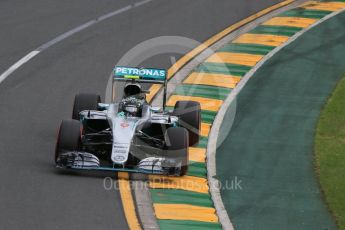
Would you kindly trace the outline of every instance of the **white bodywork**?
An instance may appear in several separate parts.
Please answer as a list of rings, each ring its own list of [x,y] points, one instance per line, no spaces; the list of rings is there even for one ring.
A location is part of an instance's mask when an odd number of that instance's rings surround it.
[[[123,165],[127,162],[129,155],[131,145],[138,126],[142,125],[147,122],[151,123],[166,124],[176,123],[179,119],[177,117],[160,113],[156,111],[158,109],[148,106],[144,107],[143,116],[141,117],[129,117],[118,111],[118,103],[109,104],[105,104],[101,103],[99,106],[107,110],[101,111],[93,111],[90,116],[95,119],[102,119],[106,118],[109,124],[112,131],[112,135],[113,139],[112,148],[111,159],[114,164]],[[88,111],[81,112],[87,116]]]
[[[113,138],[113,144],[111,156],[111,160],[116,164],[124,164],[127,162],[131,143],[137,126],[149,120],[150,114],[147,114],[147,116],[141,118],[135,117],[126,117],[120,113],[118,113],[118,104],[111,104],[107,111],[107,118],[110,125],[111,125]]]

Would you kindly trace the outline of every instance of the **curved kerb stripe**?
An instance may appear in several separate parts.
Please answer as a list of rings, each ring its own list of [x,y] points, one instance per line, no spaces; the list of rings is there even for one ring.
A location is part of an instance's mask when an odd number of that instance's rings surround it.
[[[250,31],[242,35],[223,47],[196,68],[176,89],[168,101],[168,106],[172,107],[177,100],[191,100],[200,102],[202,110],[202,143],[195,147],[189,149],[190,159],[190,165],[194,174],[178,178],[154,176],[150,176],[149,184],[155,212],[159,224],[162,229],[172,229],[181,226],[200,227],[204,226],[213,229],[220,229],[219,221],[212,202],[209,197],[210,188],[207,180],[200,169],[200,164],[204,165],[206,148],[210,131],[214,119],[224,102],[244,76],[249,72],[273,50],[287,43],[289,39],[302,30],[313,25],[326,16],[345,7],[344,2],[317,2],[313,1],[302,5],[295,9],[289,10],[267,21]]]
[[[258,68],[277,52],[284,47],[289,44],[293,41],[311,28],[336,15],[340,13],[345,11],[345,7],[343,3],[339,4],[336,2],[331,2],[327,1],[327,6],[333,5],[338,6],[333,8],[335,12],[332,12],[330,7],[323,11],[322,11],[318,4],[323,5],[326,3],[322,2],[317,2],[313,1],[303,5],[295,9],[287,11],[277,16],[282,17],[297,16],[301,18],[316,18],[315,22],[307,26],[305,25],[300,25],[300,27],[292,27],[286,28],[286,26],[277,24],[276,26],[272,27],[263,24],[248,33],[254,34],[258,31],[265,33],[274,35],[279,34],[286,33],[288,28],[290,34],[290,38],[286,42],[275,48],[272,52],[267,54],[254,68],[245,75],[243,80],[239,84],[229,95],[229,96],[224,103],[226,105],[222,107],[219,116],[216,117],[217,123],[216,128],[212,127],[210,135],[211,141],[213,145],[209,145],[207,150],[208,164],[208,170],[209,174],[208,177],[211,189],[218,182],[212,177],[216,177],[215,164],[215,157],[217,137],[219,129],[227,107],[229,106],[234,99],[236,95],[244,86],[248,80]],[[209,163],[212,164],[212,168],[209,168]],[[219,190],[216,190],[215,193],[219,193]],[[294,34],[290,32],[294,30]],[[342,8],[338,7],[341,4]],[[312,7],[314,10],[309,9]],[[344,0],[338,2],[344,2]],[[277,22],[280,20],[274,20]],[[223,206],[219,208],[225,208]],[[218,201],[222,201],[218,199]]]
[[[187,176],[176,178],[169,178],[158,176],[150,176],[149,186],[151,187],[151,194],[155,209],[155,213],[161,228],[175,228],[179,226],[186,226],[198,228],[205,227],[215,229],[220,229],[221,227],[212,202],[206,177],[206,169],[205,160],[206,148],[211,125],[223,101],[239,81],[246,72],[262,58],[262,52],[265,52],[265,47],[262,49],[258,48],[258,53],[254,53],[250,56],[254,59],[248,66],[239,65],[230,62],[226,65],[222,64],[221,68],[218,67],[216,61],[200,67],[196,74],[199,84],[196,84],[196,80],[191,77],[185,80],[184,84],[176,88],[175,94],[170,97],[168,101],[168,105],[171,109],[177,100],[191,100],[200,101],[202,108],[202,122],[201,133],[202,137],[200,143],[196,146],[189,149],[190,159],[189,171]],[[229,28],[208,41],[201,46],[211,41],[206,48],[236,29],[241,26],[269,12],[293,2],[294,1],[285,1],[248,18]],[[169,79],[186,63],[205,48],[199,47],[192,51],[193,55],[188,54],[181,59],[168,71],[169,75]],[[206,197],[211,204],[207,208],[201,207],[198,198],[202,193]],[[157,85],[153,85],[148,96],[149,101],[152,101],[154,97],[161,88]],[[190,209],[197,210],[201,212],[194,216],[187,213],[183,215],[176,215],[179,211],[183,212],[187,206]],[[238,56],[242,58],[247,58],[251,55],[238,49]],[[232,66],[232,76],[226,76],[229,72],[228,70],[222,71],[223,66]],[[176,199],[176,192],[180,192],[181,196]],[[225,89],[218,87],[226,85]],[[221,79],[226,77],[226,81]],[[215,60],[220,59],[217,56]],[[189,80],[191,84],[187,84]],[[187,192],[189,196],[185,196]],[[170,205],[165,204],[170,202]]]

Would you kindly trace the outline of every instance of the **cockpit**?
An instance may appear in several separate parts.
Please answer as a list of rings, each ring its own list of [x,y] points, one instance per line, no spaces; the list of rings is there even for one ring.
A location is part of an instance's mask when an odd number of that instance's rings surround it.
[[[119,105],[119,111],[124,112],[126,116],[137,117],[142,117],[143,112],[143,108],[148,106],[147,102],[146,101],[146,97],[145,93],[142,92],[141,85],[137,83],[128,83],[124,88],[124,97],[121,101]]]

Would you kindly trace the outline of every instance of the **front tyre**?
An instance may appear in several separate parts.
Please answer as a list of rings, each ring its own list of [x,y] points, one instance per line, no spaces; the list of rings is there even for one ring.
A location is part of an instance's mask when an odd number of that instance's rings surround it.
[[[199,102],[191,101],[177,101],[174,108],[173,115],[177,116],[179,119],[179,125],[187,129],[189,134],[189,142],[190,146],[192,146],[196,145],[199,141],[200,137],[201,121],[201,107]]]
[[[77,94],[75,97],[73,109],[72,119],[79,120],[80,118],[79,114],[81,111],[88,110],[98,110],[98,103],[101,103],[101,99],[99,95],[95,94],[90,94],[80,93],[82,94]]]
[[[165,138],[167,153],[167,157],[173,159],[176,163],[180,165],[179,176],[182,176],[187,174],[188,168],[188,163],[189,159],[188,155],[189,139],[188,130],[182,127],[172,127],[167,129],[165,134]]]
[[[81,147],[81,125],[79,121],[75,120],[63,120],[60,126],[57,139],[55,153],[55,162],[56,164],[58,159],[61,153],[72,152],[79,151]]]

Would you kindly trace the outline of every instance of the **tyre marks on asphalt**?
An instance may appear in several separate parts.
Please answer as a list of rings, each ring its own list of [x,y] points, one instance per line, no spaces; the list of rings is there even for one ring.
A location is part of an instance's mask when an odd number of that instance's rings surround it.
[[[209,130],[215,117],[223,102],[240,81],[242,77],[270,52],[287,41],[294,35],[303,29],[312,25],[332,12],[345,8],[345,0],[329,2],[318,2],[314,1],[308,2],[294,9],[285,12],[267,21],[250,31],[240,36],[230,43],[224,46],[198,66],[176,89],[167,102],[171,110],[177,100],[193,100],[201,103],[202,111],[202,137],[198,145],[189,149],[190,159],[190,166],[188,175],[179,178],[156,176],[150,176],[149,184],[155,212],[159,224],[162,229],[172,229],[180,227],[220,229],[222,225],[218,224],[218,218],[209,194],[209,189],[206,177],[206,168],[205,161]]]

